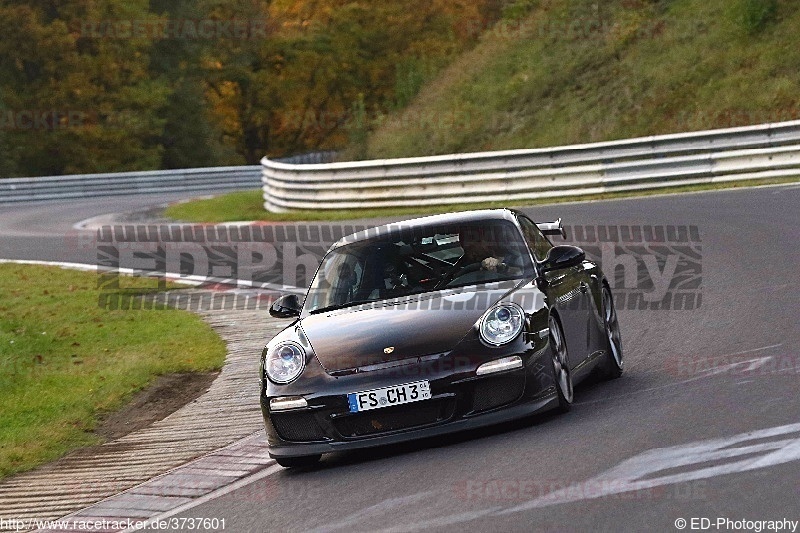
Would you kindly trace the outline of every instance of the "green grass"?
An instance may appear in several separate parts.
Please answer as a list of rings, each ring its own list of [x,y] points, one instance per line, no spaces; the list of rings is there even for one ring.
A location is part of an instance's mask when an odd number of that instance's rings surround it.
[[[401,157],[505,149],[542,147],[800,119],[800,46],[795,45],[800,28],[800,3],[787,0],[596,0],[517,0],[515,9],[507,9],[507,18],[483,34],[477,46],[463,54],[424,87],[406,108],[377,121],[362,153],[365,158]]]
[[[800,176],[786,178],[757,180],[735,181],[723,183],[696,185],[631,192],[620,192],[524,201],[525,202],[487,202],[429,206],[341,210],[302,210],[285,213],[271,213],[264,210],[261,190],[239,192],[227,194],[208,199],[190,201],[172,205],[166,209],[165,215],[173,219],[188,222],[200,222],[215,223],[239,221],[336,221],[400,216],[433,214],[485,208],[520,207],[589,200],[600,200],[713,190],[748,187],[772,184],[792,183],[800,180]]]
[[[220,368],[225,358],[225,344],[198,316],[178,310],[140,311],[109,311],[98,307],[98,274],[27,265],[2,264],[0,268],[0,439],[0,478],[34,467],[79,447],[100,443],[100,438],[92,432],[101,416],[122,406],[133,393],[145,387],[158,375],[176,372],[208,371]],[[156,281],[147,279],[124,278],[119,283],[126,288],[154,289]]]
[[[261,220],[265,211],[264,206],[263,192],[260,188],[256,190],[239,191],[212,197],[171,204],[165,211],[165,215],[170,218],[190,222],[230,222],[256,220]]]

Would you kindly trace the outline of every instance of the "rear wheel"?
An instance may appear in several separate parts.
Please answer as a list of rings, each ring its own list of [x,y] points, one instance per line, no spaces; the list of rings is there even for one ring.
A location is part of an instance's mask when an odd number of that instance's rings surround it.
[[[557,318],[551,315],[549,321],[550,348],[557,394],[558,398],[558,410],[562,412],[566,412],[570,410],[573,400],[573,386],[571,373],[568,363],[568,355],[567,348],[562,328]]]
[[[606,376],[610,379],[616,379],[622,375],[624,368],[622,345],[620,330],[616,311],[611,293],[607,287],[603,287],[602,294],[603,311],[604,327],[607,345],[605,366],[606,372]]]
[[[321,455],[313,455],[311,456],[289,457],[275,458],[276,462],[281,466],[287,468],[292,468],[311,467],[317,464],[321,458]]]

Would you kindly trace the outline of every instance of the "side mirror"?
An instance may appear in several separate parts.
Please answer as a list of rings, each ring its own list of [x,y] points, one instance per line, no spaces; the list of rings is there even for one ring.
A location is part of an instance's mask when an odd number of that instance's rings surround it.
[[[300,315],[302,307],[299,299],[296,294],[286,294],[275,301],[271,306],[269,310],[270,315],[275,318],[290,318],[297,317]]]
[[[585,260],[585,253],[581,248],[567,245],[560,245],[551,248],[545,259],[541,264],[541,271],[545,272],[573,267],[581,263]]]

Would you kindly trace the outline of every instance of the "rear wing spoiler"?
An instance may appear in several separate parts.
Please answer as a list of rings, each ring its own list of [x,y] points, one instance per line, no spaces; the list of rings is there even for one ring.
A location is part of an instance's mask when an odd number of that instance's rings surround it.
[[[566,232],[562,224],[562,219],[558,218],[555,222],[545,222],[536,224],[539,229],[544,235],[548,235],[553,236],[559,235],[566,240]]]

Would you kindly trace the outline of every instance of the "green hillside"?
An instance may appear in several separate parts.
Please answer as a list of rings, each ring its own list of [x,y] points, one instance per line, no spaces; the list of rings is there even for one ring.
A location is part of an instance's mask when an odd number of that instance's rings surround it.
[[[519,0],[506,6],[502,20],[484,31],[477,46],[461,55],[421,90],[411,104],[396,114],[374,118],[372,133],[361,146],[351,146],[349,153],[376,158],[547,146],[752,124],[800,118],[800,3],[789,0],[615,0],[602,2],[582,0]]]

